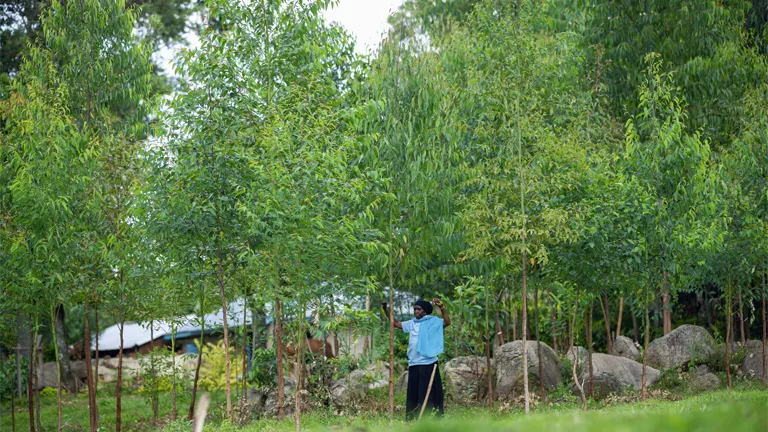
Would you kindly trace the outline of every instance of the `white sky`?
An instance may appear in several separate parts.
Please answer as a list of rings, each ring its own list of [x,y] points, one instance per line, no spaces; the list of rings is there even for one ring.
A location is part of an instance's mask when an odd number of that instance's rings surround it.
[[[356,40],[356,51],[361,54],[366,54],[377,48],[389,26],[387,21],[389,16],[397,10],[404,0],[339,0],[337,6],[324,12],[326,19],[331,22],[337,22],[346,28]],[[174,75],[171,62],[177,48],[163,47],[155,55],[159,65],[170,75]],[[189,32],[187,38],[189,48],[197,45],[198,39],[194,32]]]
[[[356,51],[360,53],[367,53],[371,50],[376,49],[388,27],[387,19],[402,4],[404,0],[340,0],[337,6],[331,10],[325,12],[326,20],[337,22],[344,26],[357,39]]]

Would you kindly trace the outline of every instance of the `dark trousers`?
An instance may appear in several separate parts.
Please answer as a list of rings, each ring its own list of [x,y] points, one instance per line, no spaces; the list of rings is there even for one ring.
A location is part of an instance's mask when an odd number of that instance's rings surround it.
[[[431,391],[430,391],[425,414],[433,413],[441,417],[444,413],[443,398],[443,391],[439,368],[437,362],[429,365],[418,365],[409,367],[406,407],[406,420],[410,421],[418,418],[421,408],[424,403],[433,369],[436,368],[435,374]]]

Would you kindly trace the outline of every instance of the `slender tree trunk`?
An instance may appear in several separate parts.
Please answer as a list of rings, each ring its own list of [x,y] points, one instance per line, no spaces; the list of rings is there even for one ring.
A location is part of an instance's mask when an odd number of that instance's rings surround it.
[[[522,339],[522,355],[523,377],[524,390],[525,412],[528,415],[530,411],[530,402],[529,387],[528,370],[527,347],[527,285],[526,252],[523,248],[522,257]]]
[[[646,372],[647,366],[647,354],[650,335],[649,332],[650,320],[647,299],[644,303],[645,320],[644,337],[643,364],[642,368],[641,389],[641,396],[642,400],[646,400],[647,396],[647,376]]]
[[[246,326],[247,314],[248,308],[247,307],[249,294],[248,292],[244,301],[243,314],[243,322],[242,326],[243,332],[242,363],[242,403],[245,404],[247,397],[247,382],[248,370],[247,347],[247,324]],[[252,345],[251,350],[253,351],[254,347]]]
[[[99,328],[98,307],[97,303],[94,307],[94,321],[96,335],[95,346],[95,367],[93,387],[94,399],[96,395],[98,390],[98,384],[100,379],[99,372],[99,362],[100,358],[99,353]],[[99,419],[98,412],[98,408],[96,404],[96,408],[95,412],[96,428],[98,428],[98,423]]]
[[[556,354],[558,353],[558,344],[556,327],[555,320],[556,322],[555,305],[552,300],[551,296],[548,296],[548,303],[550,307],[550,313],[551,333],[552,337],[553,349]]]
[[[601,301],[604,315],[604,322],[606,335],[607,349],[608,354],[613,354],[613,350],[611,332],[611,318],[610,311],[608,294],[606,289],[604,292],[604,299],[602,302]]]
[[[222,307],[223,325],[225,352],[225,386],[227,406],[227,417],[231,423],[232,420],[232,408],[231,385],[231,378],[230,374],[231,366],[230,349],[227,318],[227,303],[224,279],[223,262],[222,252],[220,247],[217,247],[217,252],[218,256],[217,263],[218,280]]]
[[[766,345],[768,341],[767,335],[767,331],[766,310],[766,272],[765,267],[762,272],[762,343],[762,364],[763,368],[762,377],[762,385],[765,390],[768,376],[768,370],[766,370],[767,356],[766,349]]]
[[[58,339],[60,335],[59,334],[56,322],[56,307],[52,306],[51,305],[50,312],[52,334],[54,341],[54,348],[56,360],[57,390],[57,432],[62,430],[63,417],[62,408],[62,390],[61,363]]]
[[[91,363],[91,349],[90,316],[89,303],[84,303],[85,319],[85,333],[84,338],[85,358],[87,373],[87,380],[89,404],[89,418],[90,432],[96,432],[96,411],[97,409],[94,382],[94,372]]]
[[[12,392],[10,397],[11,401],[11,432],[16,432],[15,413],[16,406],[15,405],[16,395]],[[13,385],[16,385],[16,378],[14,375],[13,381],[14,379]],[[19,355],[18,351],[17,350],[16,355],[17,359]]]
[[[491,375],[491,348],[490,350],[491,341],[496,339],[490,337],[489,330],[489,301],[488,288],[486,287],[484,292],[485,296],[485,349],[487,373],[488,397],[488,403],[490,408],[492,408],[494,400],[493,395],[493,389]],[[498,313],[496,323],[498,326]]]
[[[730,281],[729,283],[729,292],[725,295],[727,296],[726,300],[727,310],[726,309],[727,319],[726,339],[725,348],[725,365],[728,388],[732,390],[732,382],[730,370],[730,355],[729,348],[731,343],[732,321],[732,307],[731,302]]]
[[[295,420],[296,432],[301,432],[301,394],[303,377],[302,373],[304,350],[303,352],[304,347],[305,335],[303,335],[303,325],[298,325],[298,347],[296,355],[296,359],[297,381],[295,395]],[[305,310],[302,310],[302,315],[300,319],[306,315]]]
[[[663,274],[664,279],[663,284],[664,288],[662,296],[663,310],[663,327],[664,335],[670,334],[671,330],[671,311],[670,294],[668,278],[668,272],[665,270]]]
[[[193,420],[194,416],[200,371],[205,343],[204,339],[205,329],[205,314],[206,286],[203,282],[199,293],[200,299],[200,306],[199,317],[201,324],[199,343],[199,349],[197,354],[197,358],[192,391],[190,406],[188,413],[188,420]]]
[[[121,302],[119,310],[119,334],[120,342],[119,347],[118,362],[116,386],[116,432],[121,432],[121,398],[122,376],[123,351],[124,339],[124,320],[123,299],[121,298]]]
[[[285,397],[284,388],[283,353],[282,333],[281,312],[281,305],[279,297],[275,301],[275,337],[276,351],[277,373],[277,385],[278,389],[277,404],[277,413],[278,419],[282,420],[284,415],[284,402]]]
[[[36,333],[35,340],[35,350],[36,354],[35,361],[36,365],[35,366],[36,369],[34,379],[35,383],[34,387],[35,397],[35,418],[36,426],[38,431],[43,431],[41,419],[41,402],[40,398],[41,382],[41,375],[43,380],[45,381],[42,343],[37,343],[38,339],[43,337]],[[38,317],[35,318],[35,327],[39,329],[39,324]]]
[[[201,319],[200,341],[196,364],[191,399],[190,406],[188,414],[188,420],[193,420],[194,416],[198,386],[200,371],[203,356],[204,344],[205,320]],[[204,315],[201,307],[201,317],[204,317]],[[204,305],[204,301],[200,304]]]
[[[569,347],[574,359],[572,366],[572,376],[579,393],[582,403],[581,411],[586,411],[587,407],[586,398],[582,383],[579,379],[577,372],[577,366],[579,361],[579,357],[574,345],[574,331],[578,307],[578,300],[574,304],[571,323],[568,333],[569,339]]]
[[[486,369],[488,392],[488,404],[490,408],[493,408],[494,400],[494,393],[492,380],[491,365],[491,353],[490,348],[491,340],[488,336],[486,331]]]
[[[762,358],[762,364],[763,368],[762,379],[762,385],[765,390],[766,387],[767,376],[766,363],[767,358],[766,347],[767,340],[766,329],[766,299],[765,294],[763,291],[762,300]]]
[[[746,336],[744,322],[745,322],[744,315],[742,296],[742,289],[740,286],[738,291],[739,313],[739,319],[740,329],[741,343],[743,347],[746,343]]]
[[[389,392],[388,399],[390,420],[394,419],[394,315],[395,311],[394,302],[394,295],[393,278],[391,264],[388,265],[389,286],[389,305],[390,307],[389,326]]]
[[[156,368],[155,363],[154,340],[154,320],[150,320],[150,362],[151,374],[154,380],[151,391],[152,395],[151,400],[153,412],[153,423],[156,425],[158,421],[159,413],[159,398],[157,380]]]
[[[537,347],[538,366],[540,398],[543,402],[545,395],[543,380],[543,364],[541,350],[540,332],[539,325],[539,321],[538,284],[537,284],[534,290],[535,316],[535,328]]]
[[[590,305],[588,313],[586,319],[586,340],[588,351],[589,382],[589,394],[591,398],[595,399],[594,390],[594,371],[592,357],[593,348],[592,345],[592,322],[593,308],[594,304],[592,300],[590,300]]]
[[[624,302],[624,296],[620,296],[619,308],[617,320],[616,330],[614,339],[619,337],[620,335],[621,337],[621,328],[623,316]]]
[[[36,351],[37,329],[35,328],[32,333],[29,347],[30,351],[29,374],[27,382],[28,409],[29,413],[29,428],[30,432],[36,432],[35,413],[35,392],[34,388],[36,385],[36,374],[37,374],[35,366],[36,362]]]
[[[172,406],[171,411],[171,417],[172,421],[176,421],[178,414],[177,404],[176,381],[176,342],[176,327],[173,323],[171,330],[171,352],[172,360],[171,393]]]

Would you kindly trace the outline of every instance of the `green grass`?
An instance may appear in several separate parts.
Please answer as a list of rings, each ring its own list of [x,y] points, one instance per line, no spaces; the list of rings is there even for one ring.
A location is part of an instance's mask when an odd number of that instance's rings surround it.
[[[138,432],[159,430],[156,426],[151,423],[152,409],[149,400],[142,394],[124,390],[122,394],[122,419],[123,429],[127,432]],[[63,431],[79,431],[88,430],[89,424],[88,398],[86,393],[81,393],[76,396],[65,395],[62,406],[63,418]],[[115,424],[116,401],[114,397],[114,386],[101,384],[97,396],[97,403],[100,420],[99,427],[104,431],[114,430]],[[57,424],[57,402],[55,396],[43,396],[41,400],[41,424],[44,431],[55,431]],[[26,399],[16,401],[16,431],[28,430],[29,426],[28,406]],[[6,401],[0,405],[0,431],[5,432],[11,430],[10,402]],[[169,414],[171,410],[171,394],[167,393],[160,396],[159,413],[162,423],[167,423]],[[186,418],[191,395],[184,392],[179,392],[177,400],[179,416]],[[221,411],[223,395],[216,393],[212,395],[213,416],[224,417]]]
[[[428,420],[418,424],[406,424],[399,418],[392,425],[383,413],[366,414],[358,417],[337,416],[316,413],[305,416],[302,421],[302,429],[311,430],[384,431],[394,430],[455,432],[464,431],[519,431],[523,432],[540,431],[566,432],[591,431],[619,432],[692,431],[768,431],[768,392],[755,390],[739,391],[722,390],[702,394],[678,401],[665,401],[653,400],[631,404],[604,407],[585,412],[573,407],[546,407],[526,417],[518,408],[510,410],[491,410],[487,408],[463,408],[448,410],[443,420]],[[224,424],[208,427],[207,431],[220,432],[290,431],[296,428],[291,419],[280,422],[273,420],[263,420],[252,423],[243,428]],[[175,431],[190,430],[188,425],[174,424],[167,429]]]
[[[318,411],[304,415],[302,419],[302,430],[390,431],[396,430],[426,431],[430,430],[451,431],[569,431],[643,432],[660,431],[768,431],[768,392],[749,387],[731,391],[723,390],[690,396],[678,401],[659,400],[631,403],[612,401],[592,402],[589,411],[581,412],[572,401],[539,407],[526,417],[519,406],[502,409],[447,407],[446,417],[441,420],[428,420],[418,424],[404,424],[400,410],[394,423],[390,423],[386,412],[367,412],[356,416],[338,415],[328,411]],[[184,420],[169,424],[167,417],[157,426],[146,420],[151,416],[151,407],[140,394],[127,394],[123,400],[124,431],[147,431],[163,429],[169,432],[191,431],[190,423]],[[243,427],[222,423],[224,404],[223,395],[217,392],[213,397],[212,410],[205,431],[222,432],[290,431],[296,429],[292,419],[278,421],[273,419],[257,420]],[[88,419],[87,397],[67,397],[64,406],[64,431],[87,431]],[[108,390],[99,393],[99,406],[102,430],[111,430],[114,426],[114,398]],[[42,421],[45,432],[56,430],[56,397],[47,397],[42,400]],[[0,410],[0,431],[10,431],[9,403],[5,402]],[[24,407],[17,407],[17,431],[27,430],[28,421]],[[189,401],[189,394],[179,394],[179,414],[185,414]],[[166,394],[161,399],[161,416],[166,416],[170,410],[170,396]]]

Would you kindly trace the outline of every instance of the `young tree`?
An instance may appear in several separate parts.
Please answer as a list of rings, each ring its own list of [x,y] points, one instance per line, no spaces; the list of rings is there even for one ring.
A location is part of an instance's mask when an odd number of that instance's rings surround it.
[[[536,4],[526,2],[521,5],[479,8],[467,26],[473,33],[462,36],[471,38],[475,47],[473,51],[485,53],[476,63],[474,99],[482,102],[485,113],[478,118],[474,131],[475,148],[466,159],[470,191],[462,219],[469,238],[467,257],[477,259],[495,259],[511,265],[522,277],[522,305],[523,377],[526,407],[529,412],[527,356],[528,300],[529,267],[545,266],[549,258],[549,247],[575,240],[578,233],[575,229],[580,217],[579,203],[571,197],[571,188],[584,172],[585,151],[576,145],[575,112],[560,100],[573,98],[578,91],[579,81],[570,65],[545,60],[570,47],[550,43],[550,39],[537,37],[536,29],[542,16]],[[555,109],[565,120],[556,120],[552,116]],[[563,69],[571,71],[565,77],[560,75]]]
[[[675,280],[684,285],[683,271],[694,257],[691,251],[700,251],[711,236],[712,232],[718,221],[710,211],[711,203],[706,203],[709,180],[709,144],[696,133],[688,134],[684,124],[685,112],[683,102],[676,97],[671,76],[662,72],[658,56],[650,53],[646,59],[648,65],[647,81],[640,90],[640,116],[627,122],[625,167],[628,179],[635,184],[636,208],[634,216],[641,235],[645,269],[649,274],[642,296],[648,319],[648,302],[659,294],[661,296],[665,315],[664,334],[671,332],[671,322],[669,318],[670,298],[674,293],[671,282]],[[648,322],[646,322],[646,342],[648,339]]]

